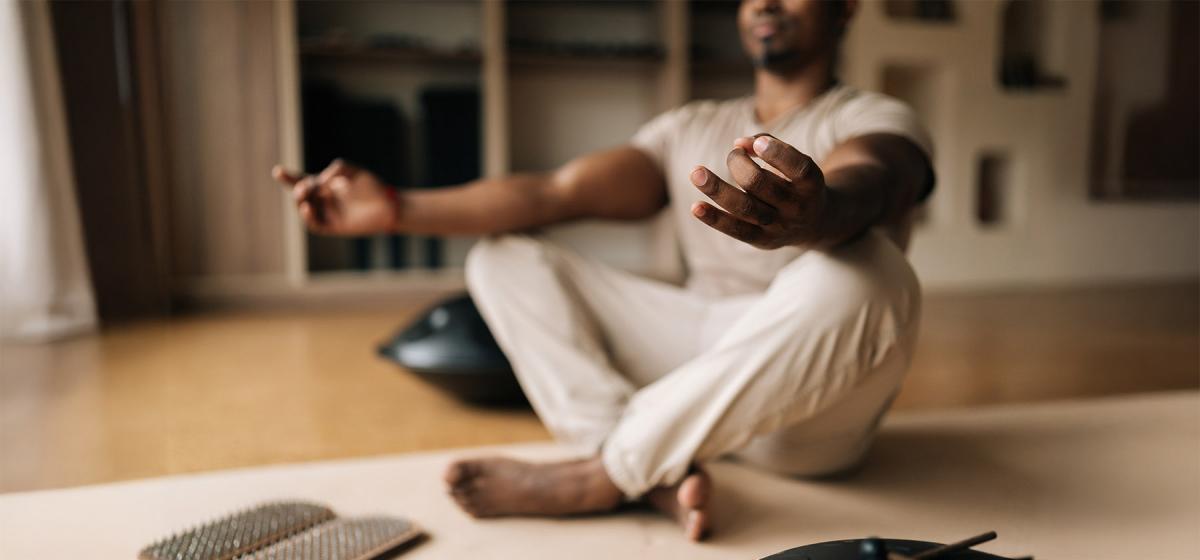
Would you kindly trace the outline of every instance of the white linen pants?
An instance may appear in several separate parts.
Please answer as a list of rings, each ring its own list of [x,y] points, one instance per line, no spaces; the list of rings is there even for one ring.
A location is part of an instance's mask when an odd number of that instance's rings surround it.
[[[612,268],[538,237],[511,235],[481,240],[469,254],[466,267],[467,287],[511,365],[535,411],[557,439],[600,455],[609,477],[631,500],[657,486],[677,483],[692,465],[729,454],[762,468],[797,476],[820,476],[853,467],[862,458],[906,371],[915,342],[920,310],[920,287],[904,255],[884,236],[874,232],[831,252],[807,251],[783,268],[764,293],[717,299]]]

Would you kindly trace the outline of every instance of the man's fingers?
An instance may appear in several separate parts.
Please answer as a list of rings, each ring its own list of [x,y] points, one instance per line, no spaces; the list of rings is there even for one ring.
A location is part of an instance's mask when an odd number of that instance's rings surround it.
[[[278,165],[272,169],[272,177],[290,188],[291,195],[297,206],[298,213],[308,229],[317,233],[324,233],[327,229],[325,208],[331,195],[327,193],[323,196],[322,190],[317,178],[311,175],[295,174]]]
[[[291,188],[292,195],[294,202],[298,204],[308,199],[312,196],[312,192],[315,187],[315,182],[308,180],[299,180]]]
[[[347,196],[350,186],[350,181],[347,177],[341,176],[335,176],[327,183],[330,193],[336,196]]]
[[[298,207],[300,217],[308,229],[316,233],[327,233],[330,224],[327,221],[327,217],[320,207],[309,202],[303,202]]]
[[[774,207],[786,206],[794,196],[792,189],[788,188],[785,181],[777,175],[761,167],[753,161],[746,151],[740,148],[734,148],[727,157],[727,165],[734,180],[748,193]]]
[[[753,145],[754,137],[741,137],[734,140],[734,148],[740,148],[744,150],[748,153],[753,153]]]
[[[765,234],[761,227],[746,221],[741,220],[704,202],[696,202],[692,207],[692,214],[709,226],[736,239],[757,247],[763,247],[766,240]]]
[[[752,146],[753,153],[765,162],[781,172],[784,176],[793,181],[803,181],[820,174],[819,168],[811,158],[793,147],[767,134],[760,134],[755,137]]]
[[[323,225],[327,225],[327,209],[335,204],[334,195],[328,186],[320,184],[315,177],[311,176],[297,184],[297,191],[292,192],[297,203],[303,206],[307,206],[315,221]]]
[[[724,209],[739,218],[761,226],[770,225],[776,221],[776,212],[774,208],[724,181],[714,173],[703,167],[697,167],[690,176],[691,181],[699,190],[707,195]]]
[[[317,204],[327,203],[333,200],[334,196],[328,185],[323,185],[318,182],[316,177],[309,175],[298,182],[293,186],[292,193],[294,201],[298,204],[305,201]]]
[[[314,229],[320,225],[318,221],[312,204],[308,202],[301,202],[298,207],[299,214],[304,222],[310,229]]]
[[[318,182],[322,184],[326,184],[335,177],[341,176],[351,178],[357,170],[355,166],[338,157],[330,163],[318,176]]]
[[[334,160],[316,176],[308,175],[291,171],[280,165],[276,165],[272,169],[271,174],[274,179],[289,186],[293,186],[306,179],[310,179],[316,184],[326,184],[335,177],[341,177],[352,178],[357,171],[357,167],[339,158]]]
[[[288,186],[293,186],[302,179],[303,179],[304,175],[290,171],[280,165],[277,165],[272,168],[271,173],[273,179]]]
[[[317,182],[321,184],[325,184],[343,171],[345,165],[344,161],[339,158],[334,160],[323,170],[317,175]]]

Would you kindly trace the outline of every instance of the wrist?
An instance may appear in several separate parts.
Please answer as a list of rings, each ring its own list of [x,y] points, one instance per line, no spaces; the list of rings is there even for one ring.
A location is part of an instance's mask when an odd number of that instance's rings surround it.
[[[865,166],[859,166],[838,172],[831,173],[825,189],[826,207],[821,217],[820,238],[820,245],[827,247],[834,247],[855,239],[881,221],[886,213],[887,206],[882,187],[883,181],[878,175],[880,170]]]
[[[388,207],[387,217],[388,217],[385,227],[385,232],[391,234],[398,233],[400,229],[402,203],[401,198],[402,195],[399,189],[390,185],[385,185],[384,190],[385,200]]]
[[[853,194],[831,186],[826,189],[824,210],[819,220],[818,239],[815,245],[821,248],[831,248],[836,247],[856,238],[873,224],[874,209],[864,207],[864,202]]]
[[[820,248],[831,248],[840,244],[846,236],[846,218],[845,214],[846,202],[842,194],[833,188],[827,186],[825,190],[823,208],[818,220],[817,235],[813,246]]]

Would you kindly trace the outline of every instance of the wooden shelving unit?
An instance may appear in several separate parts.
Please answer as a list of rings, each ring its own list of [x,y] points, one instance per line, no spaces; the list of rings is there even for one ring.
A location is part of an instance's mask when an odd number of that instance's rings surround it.
[[[972,262],[980,255],[992,255],[988,262],[1010,262],[1005,247],[1025,247],[1031,231],[1056,231],[1066,226],[1042,224],[1031,208],[1058,206],[1086,221],[1115,210],[1093,210],[1082,192],[1073,203],[1033,185],[1064,184],[1062,173],[1083,182],[1082,170],[1064,168],[1045,156],[1072,144],[1085,151],[1091,91],[1095,71],[1083,43],[1094,23],[1085,16],[1095,3],[1050,3],[1045,9],[1056,11],[1044,31],[1051,70],[1066,69],[1065,87],[1028,92],[1001,89],[995,80],[1007,1],[982,2],[949,2],[954,18],[934,21],[888,15],[882,2],[863,3],[844,45],[843,80],[863,89],[895,93],[915,106],[934,136],[939,189],[916,234],[914,261],[930,273],[934,284],[966,283],[977,277],[1016,278],[1035,268],[979,269],[947,263]],[[360,84],[371,71],[392,77],[425,69],[453,70],[481,87],[482,169],[485,176],[550,168],[581,152],[625,142],[639,124],[660,112],[698,98],[727,98],[752,92],[752,67],[739,59],[741,49],[734,24],[737,2],[686,2],[667,0],[631,3],[564,3],[554,9],[586,11],[586,18],[559,14],[565,19],[621,18],[644,35],[610,38],[592,36],[593,29],[572,30],[560,25],[542,25],[536,9],[547,4],[492,0],[450,3],[460,10],[471,4],[473,29],[458,39],[479,52],[454,55],[300,46],[296,34],[281,38],[297,53],[297,64],[352,68]],[[981,225],[976,218],[979,156],[998,152],[1010,157],[1000,222]],[[632,56],[533,52],[521,47],[532,42],[595,40],[599,43],[641,40],[649,28],[659,54]],[[289,227],[289,269],[298,285],[323,281],[306,270],[303,233],[293,223]],[[448,268],[397,284],[418,285],[432,278],[459,278],[462,272],[454,268],[471,240],[451,241]],[[352,282],[353,275],[338,274],[340,287]],[[284,3],[283,11],[300,9],[307,4]],[[1160,210],[1119,210],[1122,216]],[[1071,22],[1085,22],[1083,31],[1064,26]],[[390,276],[411,279],[416,275],[401,271]],[[299,82],[294,82],[280,89],[287,95]],[[406,9],[408,2],[390,5],[392,10]],[[1075,160],[1086,161],[1086,154],[1072,152]],[[575,238],[602,237],[586,231]]]
[[[446,81],[478,84],[481,100],[481,168],[483,175],[549,169],[573,154],[627,140],[642,122],[689,99],[688,3],[671,0],[650,0],[635,2],[580,2],[557,5],[496,0],[443,3],[470,27],[451,29],[460,44],[448,44],[435,34],[422,35],[418,26],[406,22],[403,36],[391,38],[394,46],[379,46],[380,17],[403,18],[408,6],[427,19],[443,8],[436,1],[378,5],[388,13],[370,14],[371,3],[344,3],[353,13],[341,13],[338,3],[285,2],[280,19],[292,22],[292,29],[280,38],[282,51],[295,53],[295,67],[283,73],[281,91],[295,109],[283,115],[287,130],[302,130],[300,81],[317,75],[351,91],[377,97],[388,89],[398,105],[413,102],[414,92],[395,90]],[[399,289],[461,278],[461,262],[472,239],[448,239],[441,245],[446,266],[438,270],[421,269],[320,272],[311,271],[312,240],[290,219],[287,234],[289,276],[298,288],[332,282],[343,288],[359,278],[377,288],[380,278],[394,278]],[[539,128],[535,123],[564,123],[562,112],[577,113],[581,122],[601,120],[612,123],[611,112],[625,115],[605,130],[573,135],[568,127]],[[599,28],[640,31],[641,36],[596,37]],[[286,159],[301,162],[304,143],[285,144]],[[577,89],[586,89],[603,98],[603,106],[580,101]],[[719,75],[741,80],[736,69],[721,65]],[[607,18],[617,18],[609,26],[583,25]],[[553,26],[542,25],[540,18],[558,18]],[[322,21],[334,21],[326,31],[318,27]],[[407,115],[418,115],[415,107],[403,107]],[[549,27],[566,36],[544,35]]]

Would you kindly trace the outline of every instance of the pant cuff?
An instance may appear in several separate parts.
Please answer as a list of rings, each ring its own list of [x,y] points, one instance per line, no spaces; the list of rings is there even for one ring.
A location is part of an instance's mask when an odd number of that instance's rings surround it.
[[[626,453],[607,442],[601,449],[601,458],[602,464],[609,478],[623,493],[627,501],[634,501],[640,499],[648,490],[644,482],[639,479],[633,472],[625,458]]]

